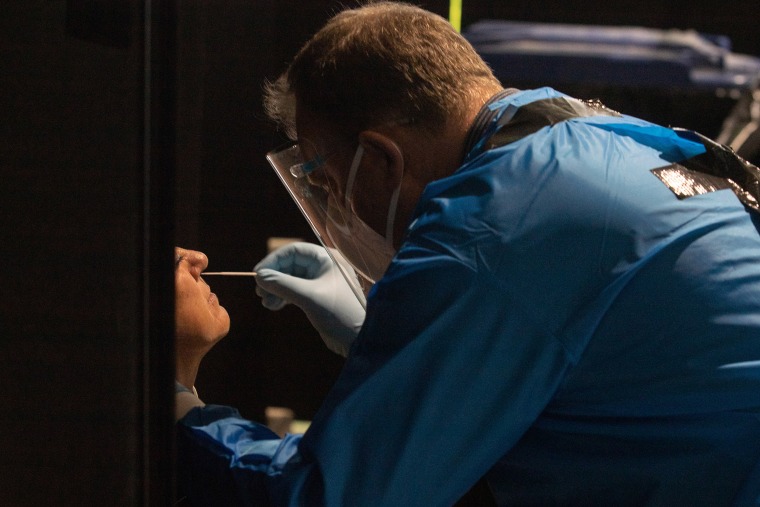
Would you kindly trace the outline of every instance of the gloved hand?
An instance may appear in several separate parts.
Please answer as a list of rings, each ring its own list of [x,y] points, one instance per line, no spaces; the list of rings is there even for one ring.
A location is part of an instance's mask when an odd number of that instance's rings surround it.
[[[341,273],[338,267],[322,246],[303,242],[294,242],[286,245],[270,253],[255,266],[257,287],[256,292],[262,299],[263,306],[271,310],[279,310],[287,304],[293,304],[302,309],[329,349],[345,358],[365,319],[365,310]]]

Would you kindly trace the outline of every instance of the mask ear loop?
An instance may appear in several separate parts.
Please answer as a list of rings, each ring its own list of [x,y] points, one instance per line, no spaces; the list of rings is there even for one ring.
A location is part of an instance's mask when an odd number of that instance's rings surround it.
[[[398,145],[394,141],[392,144],[396,150],[401,161],[401,173],[398,185],[392,194],[390,199],[386,225],[386,232],[385,236],[387,244],[390,248],[395,250],[393,240],[395,220],[400,193],[404,172],[404,162],[403,155]]]
[[[399,180],[399,184],[391,195],[386,222],[386,229],[384,238],[388,246],[393,248],[393,235],[398,202],[400,194],[401,184]],[[344,205],[347,210],[350,209],[349,198],[352,194],[354,184],[359,165],[363,156],[364,149],[360,143],[352,161],[347,180],[344,201]],[[393,142],[395,148],[401,157],[400,148]],[[403,179],[403,164],[401,171],[402,171],[401,179]]]
[[[344,198],[344,205],[346,210],[351,210],[350,206],[349,199],[352,194],[355,180],[358,168],[359,165],[363,156],[364,150],[363,146],[359,143],[351,164],[347,180]]]
[[[395,218],[400,192],[401,186],[400,184],[394,191],[391,197],[387,219],[386,227],[386,231],[385,238],[388,245],[393,249],[393,235]]]

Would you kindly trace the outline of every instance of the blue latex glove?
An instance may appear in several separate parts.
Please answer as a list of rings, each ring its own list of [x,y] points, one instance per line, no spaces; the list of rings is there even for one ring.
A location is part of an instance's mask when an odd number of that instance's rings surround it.
[[[293,304],[302,309],[329,349],[345,358],[365,319],[365,310],[341,273],[338,267],[322,246],[303,242],[294,242],[286,245],[270,253],[255,266],[257,287],[256,292],[262,299],[263,306],[271,310],[279,310],[287,304]]]

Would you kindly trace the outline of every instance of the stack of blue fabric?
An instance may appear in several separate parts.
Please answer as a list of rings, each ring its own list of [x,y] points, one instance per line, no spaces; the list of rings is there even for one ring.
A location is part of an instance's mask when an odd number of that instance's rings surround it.
[[[760,73],[760,58],[731,52],[731,40],[727,36],[702,34],[692,30],[666,30],[638,27],[557,24],[491,20],[484,20],[471,25],[462,33],[490,65],[502,82],[530,81],[548,83],[619,85],[634,87],[669,88],[678,89],[740,91],[749,87]]]

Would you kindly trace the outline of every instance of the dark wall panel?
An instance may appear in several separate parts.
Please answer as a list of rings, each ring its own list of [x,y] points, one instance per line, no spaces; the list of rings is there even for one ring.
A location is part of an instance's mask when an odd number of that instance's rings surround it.
[[[153,352],[146,327],[149,238],[146,233],[144,186],[152,178],[143,171],[143,59],[141,2],[22,1],[4,2],[0,26],[0,171],[2,175],[0,232],[3,242],[3,285],[0,309],[0,379],[4,409],[0,417],[0,502],[4,505],[142,505],[151,498],[148,476],[159,468],[147,465],[144,455],[166,460],[168,453],[154,455],[144,411],[148,361]],[[108,9],[113,23],[105,32],[92,23],[93,6]],[[171,345],[172,306],[163,305],[164,341]],[[171,253],[167,251],[166,280],[159,291],[171,295]],[[151,477],[165,489],[171,487],[171,477],[157,473]],[[159,375],[171,382],[170,362],[165,360]],[[170,413],[171,394],[163,402]]]

